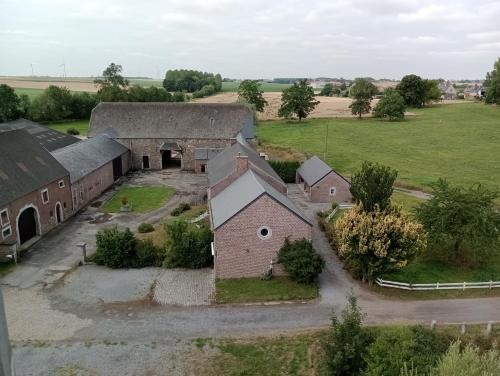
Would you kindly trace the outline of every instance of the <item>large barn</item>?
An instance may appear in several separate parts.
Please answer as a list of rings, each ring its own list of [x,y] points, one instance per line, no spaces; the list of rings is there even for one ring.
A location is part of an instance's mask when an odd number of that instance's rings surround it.
[[[89,137],[94,137],[100,134],[105,133],[131,150],[131,167],[135,169],[160,169],[179,166],[184,170],[196,170],[196,161],[200,154],[200,149],[222,149],[234,143],[239,133],[247,140],[251,141],[254,137],[254,115],[252,110],[247,106],[240,104],[170,103],[137,103],[121,102],[119,103],[101,103],[93,109],[91,116]],[[204,171],[204,167],[199,166],[200,171]]]

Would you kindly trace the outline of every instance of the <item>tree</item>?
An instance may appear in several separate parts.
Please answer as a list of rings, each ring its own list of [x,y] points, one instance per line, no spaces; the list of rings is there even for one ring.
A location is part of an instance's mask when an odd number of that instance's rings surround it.
[[[168,91],[176,91],[193,93],[201,89],[207,85],[212,85],[216,93],[222,90],[222,78],[220,74],[216,74],[192,70],[181,69],[179,70],[175,70],[168,70],[165,75],[165,78],[163,82],[163,87]]]
[[[499,195],[498,191],[489,190],[479,184],[466,188],[458,186],[451,186],[446,180],[440,179],[432,186],[433,190],[431,199],[420,204],[415,211],[416,218],[421,222],[429,236],[429,244],[441,252],[446,251],[450,261],[462,261],[467,258],[467,251],[472,252],[473,259],[467,261],[477,261],[478,253],[492,253],[500,247],[500,213],[496,210],[495,201]]]
[[[324,260],[314,249],[311,242],[305,239],[290,242],[288,238],[286,238],[284,244],[279,251],[278,256],[278,262],[282,264],[287,272],[297,283],[309,284],[313,283],[321,272],[324,265]]]
[[[407,106],[412,107],[421,108],[425,104],[426,98],[426,85],[422,78],[414,74],[410,74],[403,77],[401,81],[397,86],[397,89],[403,97]]]
[[[67,88],[50,85],[46,90],[32,101],[31,116],[34,121],[56,121],[71,118],[73,113],[73,98],[71,93]]]
[[[71,113],[71,118],[76,119],[89,119],[91,114],[92,109],[96,106],[98,102],[97,97],[95,94],[84,92],[79,93],[73,93],[72,96],[71,110],[72,114]]]
[[[441,98],[441,92],[439,88],[439,82],[436,80],[432,80],[426,79],[424,80],[425,88],[425,104],[429,104],[433,102],[438,102]]]
[[[5,84],[0,84],[0,122],[5,122],[17,119],[20,117],[22,110],[21,105],[21,101],[19,97],[15,92],[13,88]]]
[[[487,73],[486,79],[484,85],[486,89],[486,93],[485,102],[491,104],[500,104],[500,58],[494,63],[494,67],[492,71]]]
[[[364,113],[369,113],[371,108],[371,101],[376,93],[377,91],[376,87],[369,81],[365,79],[361,78],[357,78],[354,82],[350,89],[350,94],[354,99],[350,106],[353,115],[358,115],[360,119]]]
[[[426,242],[425,232],[420,224],[410,221],[408,217],[395,208],[381,212],[377,205],[374,211],[365,212],[360,205],[356,205],[336,221],[334,226],[339,256],[346,261],[346,267],[351,270],[354,276],[370,283],[385,273],[399,269],[405,265],[424,249]]]
[[[93,258],[97,264],[107,266],[111,268],[126,268],[132,266],[135,255],[136,240],[132,232],[128,228],[123,231],[120,230],[116,228],[100,230],[96,236],[96,252]]]
[[[389,88],[385,90],[383,95],[381,99],[377,104],[374,109],[373,114],[374,117],[383,118],[387,118],[391,121],[396,120],[400,120],[404,119],[404,115],[406,107],[405,102],[403,98],[395,88]]]
[[[239,98],[254,106],[256,111],[263,112],[265,107],[268,103],[263,96],[263,91],[261,88],[261,83],[256,80],[245,80],[240,83],[238,89],[238,94]]]
[[[108,102],[127,101],[127,90],[129,83],[129,81],[121,75],[122,70],[122,66],[118,64],[112,63],[103,71],[103,78],[94,80],[94,82],[99,88],[97,94],[100,101]]]
[[[331,83],[326,83],[320,92],[319,96],[327,96],[331,97],[331,96],[340,94],[340,90],[341,91],[338,87],[336,87]],[[345,84],[343,84],[344,86],[344,91],[345,89]]]
[[[377,205],[380,210],[384,210],[390,206],[394,182],[397,176],[397,171],[381,164],[364,161],[360,170],[352,175],[350,191],[356,201],[362,204],[363,210],[368,211],[373,211]]]
[[[370,341],[370,337],[362,327],[363,314],[357,303],[357,299],[352,293],[347,296],[347,304],[341,313],[340,320],[334,313],[332,316],[329,337],[325,347],[326,351],[326,360],[330,375],[335,376],[354,375],[360,375],[365,366],[365,361],[364,359],[368,345]]]
[[[300,121],[308,116],[320,101],[315,100],[314,91],[304,78],[298,82],[296,82],[290,87],[284,90],[283,90],[281,98],[282,103],[278,111],[278,116],[280,117],[289,118],[295,114]]]

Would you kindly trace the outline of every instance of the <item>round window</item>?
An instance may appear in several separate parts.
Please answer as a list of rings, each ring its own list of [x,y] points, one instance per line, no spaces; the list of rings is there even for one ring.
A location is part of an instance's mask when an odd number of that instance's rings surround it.
[[[267,239],[272,236],[272,232],[270,228],[266,226],[263,226],[259,228],[258,232],[258,236],[262,239]]]

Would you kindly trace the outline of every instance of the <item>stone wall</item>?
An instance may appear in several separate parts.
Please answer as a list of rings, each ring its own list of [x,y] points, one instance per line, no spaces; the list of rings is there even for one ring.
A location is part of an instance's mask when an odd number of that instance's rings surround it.
[[[81,209],[100,196],[105,191],[111,187],[114,183],[113,168],[112,162],[109,162],[98,169],[90,173],[79,180],[72,185],[72,190],[73,208],[75,212]]]
[[[214,245],[216,254],[214,265],[216,278],[260,277],[268,268],[271,260],[276,261],[278,252],[287,237],[292,241],[304,238],[311,240],[312,226],[267,195],[263,195],[258,199],[220,227],[214,231]],[[266,239],[259,238],[259,231],[264,225],[271,230],[271,236]],[[280,265],[275,265],[274,273],[278,275],[285,273]]]

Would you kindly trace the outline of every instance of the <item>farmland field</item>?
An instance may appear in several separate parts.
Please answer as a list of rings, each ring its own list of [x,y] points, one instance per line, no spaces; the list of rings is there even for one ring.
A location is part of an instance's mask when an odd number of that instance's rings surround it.
[[[59,122],[45,125],[47,126],[47,127],[52,129],[63,133],[67,133],[67,130],[71,128],[75,128],[79,131],[79,135],[82,136],[86,136],[88,132],[89,125],[89,121],[87,120],[82,120],[78,121],[75,121]]]
[[[264,147],[268,144],[295,149],[301,152],[322,156],[325,148],[325,136],[328,126],[328,151],[326,155],[327,162],[340,172],[349,175],[361,166],[362,161],[369,160],[391,166],[399,171],[399,183],[421,188],[426,188],[440,177],[449,179],[453,183],[466,185],[480,183],[492,188],[500,186],[500,106],[489,106],[479,103],[463,103],[452,105],[438,105],[428,108],[412,111],[416,114],[401,122],[390,122],[369,118],[361,120],[348,118],[312,119],[300,122],[294,121],[276,121],[260,122],[256,132]]]
[[[14,89],[17,95],[26,95],[32,100],[34,99],[42,93],[44,89],[38,88],[16,88]]]
[[[261,89],[265,92],[281,92],[282,90],[287,88],[291,86],[290,84],[283,84],[277,83],[263,82],[261,86]],[[223,82],[222,85],[222,91],[225,92],[237,92],[238,90],[239,85],[241,81],[232,81],[230,82]]]

